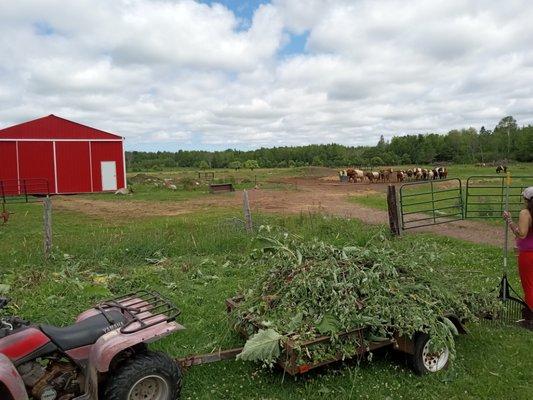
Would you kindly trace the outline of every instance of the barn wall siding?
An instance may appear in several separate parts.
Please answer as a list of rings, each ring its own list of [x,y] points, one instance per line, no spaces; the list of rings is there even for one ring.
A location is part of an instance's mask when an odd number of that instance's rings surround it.
[[[91,142],[92,165],[93,165],[92,171],[94,191],[102,191],[101,168],[101,161],[116,161],[117,179],[117,188],[121,188],[125,187],[124,182],[124,176],[123,153],[122,142]]]
[[[54,166],[54,159],[53,142],[27,142],[18,142],[19,158],[19,167],[20,179],[47,179],[49,183],[49,188],[51,192],[56,192]]]
[[[91,185],[90,176],[91,172],[90,167],[89,147],[87,141],[73,142],[63,142],[57,141],[56,146],[57,180],[58,180],[57,188],[59,193],[76,193],[91,192]]]
[[[16,148],[16,142],[12,141],[8,142],[0,142],[0,180],[17,179],[17,171]]]
[[[16,142],[0,142],[0,181],[9,181],[16,180],[18,176],[17,169]],[[0,197],[4,195],[15,195],[19,193],[12,181],[0,187]]]

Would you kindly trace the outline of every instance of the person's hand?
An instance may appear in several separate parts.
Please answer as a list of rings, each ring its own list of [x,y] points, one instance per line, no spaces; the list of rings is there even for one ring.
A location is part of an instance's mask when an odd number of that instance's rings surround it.
[[[503,214],[503,219],[507,221],[507,222],[511,222],[512,220],[511,213],[508,211],[504,211]]]

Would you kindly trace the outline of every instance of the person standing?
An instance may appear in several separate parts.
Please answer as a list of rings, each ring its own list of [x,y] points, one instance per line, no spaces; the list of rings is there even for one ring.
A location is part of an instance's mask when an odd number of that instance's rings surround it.
[[[524,298],[527,305],[523,310],[523,325],[527,328],[533,330],[533,186],[525,189],[522,194],[525,204],[525,208],[519,213],[518,223],[513,223],[511,215],[508,211],[504,212],[503,217],[508,222],[510,230],[515,234],[518,253],[519,274],[524,293]]]

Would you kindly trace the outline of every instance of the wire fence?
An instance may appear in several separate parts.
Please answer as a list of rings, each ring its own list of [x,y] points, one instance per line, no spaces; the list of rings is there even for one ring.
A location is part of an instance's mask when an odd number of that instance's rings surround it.
[[[0,200],[3,204],[14,203],[26,203],[40,201],[43,196],[48,196],[50,193],[49,181],[45,179],[34,179],[20,179],[0,180]]]

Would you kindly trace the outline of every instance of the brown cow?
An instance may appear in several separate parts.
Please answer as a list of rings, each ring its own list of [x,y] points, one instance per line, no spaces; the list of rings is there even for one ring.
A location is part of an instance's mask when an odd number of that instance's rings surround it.
[[[359,181],[361,181],[361,183],[364,179],[364,174],[362,170],[359,170],[351,168],[347,170],[346,173],[348,177],[348,181],[350,182],[350,181],[355,183]]]
[[[369,179],[370,183],[373,183],[375,181],[379,181],[380,177],[380,175],[378,172],[369,171],[364,175]]]
[[[442,179],[446,178],[448,173],[446,168],[444,167],[439,167],[435,169],[436,173],[435,179],[437,178]]]
[[[403,182],[404,178],[405,178],[405,174],[404,171],[397,171],[396,175],[397,181],[398,182]]]
[[[380,173],[380,179],[385,182],[386,181],[390,181],[391,174],[393,173],[393,169],[392,168],[388,168],[390,169],[380,170],[379,175]]]

